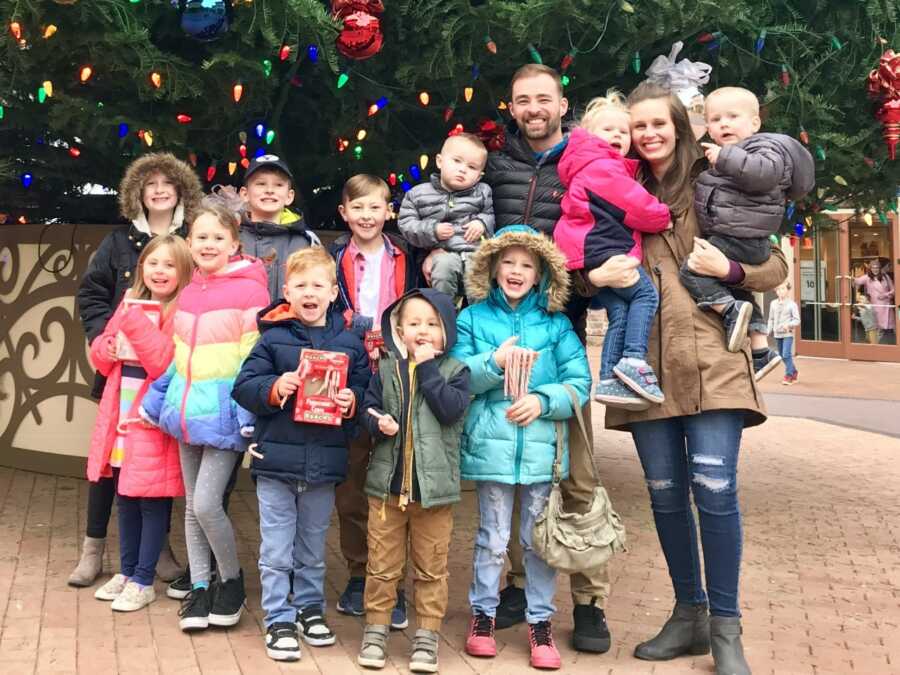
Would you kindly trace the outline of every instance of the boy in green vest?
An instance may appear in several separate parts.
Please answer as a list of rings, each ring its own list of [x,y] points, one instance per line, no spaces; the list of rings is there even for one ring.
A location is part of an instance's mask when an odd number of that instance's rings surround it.
[[[366,625],[358,662],[363,667],[383,668],[386,661],[387,638],[393,609],[407,557],[407,538],[411,560],[416,573],[415,596],[418,623],[410,664],[411,672],[437,672],[438,633],[448,605],[448,579],[447,558],[452,528],[452,504],[460,500],[459,467],[460,438],[469,401],[469,370],[463,363],[446,355],[456,340],[455,308],[449,295],[430,289],[413,289],[390,306],[382,315],[382,332],[391,355],[383,357],[366,393],[361,416],[374,441],[365,488],[369,500],[367,577],[365,591]]]

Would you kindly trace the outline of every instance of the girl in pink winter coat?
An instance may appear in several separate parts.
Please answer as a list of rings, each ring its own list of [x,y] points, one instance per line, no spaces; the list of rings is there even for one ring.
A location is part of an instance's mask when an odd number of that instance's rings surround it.
[[[96,599],[112,601],[112,610],[135,611],[155,600],[153,585],[158,559],[166,537],[173,497],[184,495],[177,442],[172,437],[140,420],[138,409],[151,382],[165,372],[173,357],[174,299],[191,278],[192,261],[187,244],[178,235],[160,235],[151,239],[138,260],[134,282],[99,336],[91,344],[91,362],[106,380],[91,441],[87,467],[87,477],[92,483],[111,476],[117,477],[117,493],[121,571],[95,592]],[[161,311],[157,321],[131,300],[152,300],[160,303]]]
[[[586,277],[593,282],[592,273],[614,255],[627,255],[637,260],[632,284],[624,288],[603,287],[592,300],[591,308],[606,308],[609,323],[603,346],[599,379],[594,391],[594,399],[608,405],[634,410],[644,410],[652,403],[661,403],[665,400],[653,370],[646,360],[648,337],[659,302],[658,291],[642,266],[641,233],[658,233],[671,226],[669,208],[649,194],[635,179],[638,161],[624,158],[631,145],[630,116],[623,97],[612,90],[606,96],[593,99],[588,105],[578,127],[572,131],[558,166],[560,179],[568,189],[561,202],[562,215],[554,230],[554,239],[567,258],[568,270],[586,270]]]

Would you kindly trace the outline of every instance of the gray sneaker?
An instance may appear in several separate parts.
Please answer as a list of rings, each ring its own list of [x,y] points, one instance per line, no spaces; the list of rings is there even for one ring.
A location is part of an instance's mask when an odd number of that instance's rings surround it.
[[[409,667],[410,672],[419,672],[434,673],[438,671],[438,646],[439,638],[438,633],[425,629],[418,629],[415,633]]]
[[[387,652],[386,652],[389,629],[389,625],[366,625],[360,651],[357,658],[358,665],[368,668],[381,669],[385,667]]]
[[[660,404],[665,401],[665,397],[658,384],[658,380],[652,367],[643,360],[635,363],[626,358],[622,358],[614,368],[614,372],[625,385],[641,397],[652,403]]]
[[[605,404],[610,407],[620,408],[633,411],[640,411],[648,409],[650,405],[649,402],[639,396],[626,386],[620,380],[616,379],[608,382],[601,382],[596,385],[593,396],[594,400]]]

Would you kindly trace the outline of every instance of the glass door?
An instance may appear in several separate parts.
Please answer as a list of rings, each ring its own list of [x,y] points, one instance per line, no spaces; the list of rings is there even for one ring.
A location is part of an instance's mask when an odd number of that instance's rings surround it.
[[[842,357],[844,349],[842,344],[843,328],[841,318],[843,297],[842,252],[840,227],[836,220],[818,224],[814,232],[809,232],[798,240],[795,276],[797,287],[796,297],[800,309],[801,323],[800,330],[801,352],[806,355],[829,357]]]

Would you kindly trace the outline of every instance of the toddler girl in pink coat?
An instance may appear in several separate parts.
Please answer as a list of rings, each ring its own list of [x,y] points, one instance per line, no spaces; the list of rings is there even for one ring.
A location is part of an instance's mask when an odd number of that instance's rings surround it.
[[[92,436],[87,467],[87,478],[95,483],[103,477],[117,476],[117,496],[121,570],[95,593],[96,599],[112,601],[112,610],[135,611],[155,600],[153,582],[160,553],[166,538],[173,497],[184,495],[177,442],[174,438],[140,420],[138,410],[149,385],[166,371],[173,357],[174,299],[190,280],[192,263],[187,244],[178,235],[160,235],[151,239],[138,260],[134,282],[99,336],[91,344],[90,358],[97,370],[107,378]],[[129,300],[152,300],[160,303],[159,321],[152,321],[151,315]],[[122,337],[126,339],[132,350],[126,351]]]
[[[595,284],[594,271],[614,255],[628,255],[642,261],[641,233],[658,233],[671,226],[668,206],[653,198],[635,179],[638,161],[624,158],[631,146],[630,116],[623,97],[617,91],[611,91],[590,101],[577,128],[572,131],[558,166],[560,180],[568,187],[561,204],[562,215],[554,230],[554,239],[567,258],[568,270],[585,270],[587,278]],[[594,298],[590,307],[606,309],[609,323],[603,346],[599,381],[595,386],[594,399],[609,405],[638,411],[665,400],[655,374],[646,360],[648,336],[659,304],[658,292],[647,271],[638,265],[633,284],[623,288],[602,287]]]

